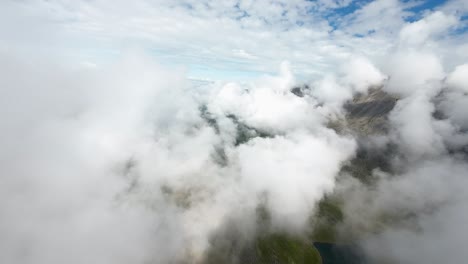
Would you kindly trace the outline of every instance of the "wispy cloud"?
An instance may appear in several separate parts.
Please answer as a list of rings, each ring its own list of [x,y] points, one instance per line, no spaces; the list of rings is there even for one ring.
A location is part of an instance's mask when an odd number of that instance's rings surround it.
[[[227,72],[233,71],[273,72],[282,60],[290,60],[297,74],[306,76],[332,69],[356,53],[374,57],[382,55],[392,47],[392,40],[402,27],[410,23],[413,16],[421,16],[435,9],[443,9],[459,20],[467,11],[456,7],[461,6],[456,0],[441,4],[432,3],[427,5],[419,2],[390,0],[372,1],[305,1],[299,0],[283,2],[273,1],[144,1],[129,4],[125,1],[114,1],[111,6],[105,1],[7,1],[2,4],[2,46],[15,45],[27,50],[43,49],[45,53],[58,52],[84,60],[99,62],[115,58],[120,52],[131,49],[159,50],[154,53],[155,59],[170,64],[184,65],[191,69],[197,64]],[[217,78],[208,70],[203,72],[199,69],[192,72],[205,78]]]

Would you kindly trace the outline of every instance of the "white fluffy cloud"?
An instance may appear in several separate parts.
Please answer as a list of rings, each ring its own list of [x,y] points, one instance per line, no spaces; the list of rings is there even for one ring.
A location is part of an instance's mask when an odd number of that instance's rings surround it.
[[[468,85],[467,87],[468,81],[468,64],[464,64],[464,65],[457,66],[453,72],[448,76],[446,81],[448,85],[454,88],[459,89],[464,92],[468,92]]]
[[[256,207],[263,201],[270,211],[275,228],[301,230],[319,200],[335,188],[335,180],[343,164],[355,155],[356,145],[354,138],[337,134],[326,126],[330,116],[341,115],[343,104],[357,93],[366,93],[369,87],[383,85],[385,90],[402,97],[388,119],[392,128],[387,141],[397,145],[402,168],[395,179],[383,179],[376,187],[383,192],[370,192],[377,206],[397,208],[406,204],[400,198],[411,199],[405,209],[424,209],[427,201],[437,203],[459,199],[454,207],[465,209],[465,196],[452,195],[465,180],[462,176],[467,167],[458,160],[466,145],[467,57],[466,34],[454,32],[465,26],[463,1],[450,1],[436,10],[411,11],[419,2],[388,0],[366,2],[338,1],[177,1],[91,1],[3,1],[0,5],[0,90],[1,143],[0,226],[0,262],[11,263],[148,263],[166,263],[188,257],[196,262],[210,245],[210,236],[225,224],[231,216],[243,212],[246,230],[253,230]],[[444,230],[445,224],[436,223],[441,217],[437,214],[421,221],[424,229]],[[290,92],[304,77],[312,79],[302,98]],[[186,77],[231,80],[195,86]],[[449,212],[451,222],[466,218],[445,206],[440,212]],[[126,56],[128,50],[144,50],[146,55]],[[433,115],[437,109],[448,117],[439,120]],[[411,24],[406,18],[420,14],[421,18]],[[400,237],[391,230],[375,241],[391,236]],[[446,182],[444,176],[445,170],[455,175]],[[345,14],[338,13],[348,8],[356,9]],[[277,71],[279,65],[279,74],[256,76]],[[410,235],[410,241],[419,241],[417,237]],[[155,59],[165,66],[154,65]]]
[[[405,26],[400,32],[400,37],[401,45],[410,45],[414,46],[417,45],[419,46],[425,43],[431,35],[435,35],[440,34],[447,31],[451,27],[455,26],[457,24],[457,20],[455,16],[450,15],[446,15],[440,11],[431,14],[423,19]]]
[[[202,96],[185,78],[183,72],[168,71],[136,54],[105,68],[74,70],[67,65],[58,66],[39,60],[29,62],[20,56],[2,55],[2,71],[6,77],[0,83],[5,95],[2,99],[2,130],[0,160],[2,167],[2,180],[0,205],[3,211],[0,222],[2,262],[40,263],[61,262],[83,263],[93,261],[121,263],[169,262],[187,258],[198,261],[209,246],[211,234],[223,226],[229,217],[243,211],[246,225],[255,223],[255,209],[260,202],[259,197],[265,195],[275,228],[299,230],[304,227],[317,202],[327,193],[332,191],[342,163],[354,155],[355,143],[353,139],[341,136],[324,126],[325,117],[314,100],[298,97],[289,91],[295,79],[285,63],[278,76],[261,78],[251,84],[226,84]],[[236,125],[230,118],[231,114],[248,127],[269,133],[271,137],[253,139],[235,146]],[[202,117],[201,102],[207,102],[206,106],[215,119],[217,129]]]
[[[273,224],[283,228],[285,227],[298,230],[306,226],[309,215],[303,213],[311,210],[316,203],[327,193],[331,192],[335,185],[335,178],[343,162],[353,155],[355,148],[354,140],[339,137],[332,131],[323,131],[317,135],[300,132],[293,133],[285,137],[265,138],[258,138],[239,148],[239,162],[244,184],[247,188],[251,188],[256,194],[267,190],[268,198],[268,208],[272,211]]]

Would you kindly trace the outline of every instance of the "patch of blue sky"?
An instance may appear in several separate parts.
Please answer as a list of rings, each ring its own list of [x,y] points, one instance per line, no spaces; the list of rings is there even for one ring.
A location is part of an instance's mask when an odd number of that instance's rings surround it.
[[[333,9],[333,13],[339,16],[346,16],[346,15],[354,13],[357,10],[361,8],[365,5],[373,1],[371,0],[356,0],[358,1],[353,1],[348,5],[346,6]]]
[[[411,14],[413,15],[404,17],[405,21],[408,22],[414,22],[421,19],[423,16],[425,12],[431,11],[444,4],[449,0],[420,0],[416,1],[412,0],[401,0],[401,2],[409,4],[409,7],[404,10],[413,13]]]
[[[351,14],[360,9],[365,5],[373,1],[371,0],[355,0],[357,1],[353,1],[348,5],[341,7],[335,8],[325,11],[322,15],[323,18],[327,20],[329,24],[333,29],[334,30],[338,29],[340,26],[341,19],[338,18],[344,17]],[[311,14],[315,13],[317,11],[314,9],[307,11]]]
[[[466,26],[455,28],[457,29],[454,29],[452,34],[457,35],[465,34],[468,33],[468,25],[464,25]]]
[[[405,11],[409,11],[414,15],[405,17],[405,22],[414,22],[422,18],[425,13],[429,11],[433,11],[447,3],[451,0],[424,0],[420,1],[402,0],[402,2],[410,4],[412,3],[409,8],[405,9]],[[461,22],[458,26],[450,31],[450,35],[458,35],[468,33],[468,14],[465,13],[459,18]]]
[[[468,14],[467,14],[460,17],[460,22],[459,26],[454,29],[452,33],[453,35],[457,35],[468,34]]]
[[[449,0],[420,0],[416,1],[412,0],[401,0],[401,2],[406,3],[414,3],[414,5],[413,5],[409,8],[406,10],[412,11],[416,13],[419,13],[428,10],[432,10],[439,6],[440,6],[446,3]]]
[[[335,30],[339,29],[341,25],[342,18],[351,14],[352,14],[367,4],[373,1],[371,0],[355,0],[357,1],[352,1],[349,5],[341,7],[328,10],[322,13],[322,17],[328,21],[330,26]],[[406,11],[412,14],[412,15],[404,17],[405,21],[409,22],[413,22],[418,20],[422,18],[425,12],[436,9],[436,8],[445,4],[448,0],[399,0],[409,7],[404,10]],[[314,14],[318,10],[313,9],[309,10],[309,14]]]

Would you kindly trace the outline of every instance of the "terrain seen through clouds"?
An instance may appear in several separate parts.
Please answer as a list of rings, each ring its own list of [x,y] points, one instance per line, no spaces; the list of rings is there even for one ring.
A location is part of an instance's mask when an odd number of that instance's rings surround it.
[[[138,264],[283,264],[466,263],[468,252],[462,248],[468,241],[468,191],[468,3],[464,0],[423,1],[377,0],[307,0],[274,1],[270,0],[176,1],[157,0],[127,1],[3,0],[0,9],[0,263],[23,264],[87,263]]]

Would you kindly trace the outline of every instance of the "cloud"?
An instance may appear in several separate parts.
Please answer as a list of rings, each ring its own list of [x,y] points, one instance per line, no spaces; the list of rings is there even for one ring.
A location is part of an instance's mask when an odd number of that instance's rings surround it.
[[[454,27],[458,22],[455,16],[446,15],[439,11],[431,14],[423,19],[417,21],[403,27],[400,32],[400,39],[401,45],[420,45],[425,43],[431,35],[436,35],[445,32],[452,27]]]
[[[303,78],[319,79],[322,74],[331,71],[356,54],[374,58],[383,56],[391,48],[397,33],[404,27],[408,28],[401,34],[413,37],[412,44],[416,37],[434,33],[441,37],[449,35],[442,28],[462,24],[459,20],[463,10],[453,15],[453,7],[444,7],[447,13],[435,12],[416,23],[407,23],[406,18],[417,13],[408,9],[415,3],[389,0],[365,2],[335,1],[289,1],[285,3],[266,1],[225,1],[221,4],[210,1],[147,1],[129,4],[125,1],[116,1],[109,7],[105,1],[73,2],[56,0],[32,2],[28,1],[2,3],[2,25],[15,24],[18,30],[5,26],[0,29],[3,36],[1,47],[11,49],[14,45],[20,52],[55,54],[97,64],[107,63],[119,57],[128,49],[137,47],[146,49],[164,64],[187,66],[197,78],[225,79],[226,74],[214,74],[215,70],[229,73],[241,70],[261,73],[273,73],[280,62],[286,60],[291,62],[297,75]],[[198,73],[196,65],[204,65],[206,70]],[[341,17],[337,11],[344,8],[350,8]],[[412,30],[419,30],[417,34],[410,34]],[[454,6],[451,0],[446,6]],[[446,43],[452,47],[459,45]],[[21,24],[25,27],[19,31]]]
[[[157,248],[172,252],[180,248],[182,242],[176,238],[167,243],[163,241],[167,233],[180,228],[178,221],[168,221],[175,213],[168,205],[160,208],[167,213],[159,215],[151,213],[143,206],[128,206],[117,201],[118,194],[125,192],[129,184],[119,166],[146,144],[144,139],[149,136],[144,113],[152,98],[163,95],[159,89],[167,85],[176,85],[184,81],[146,65],[131,60],[108,71],[100,72],[75,72],[40,61],[29,62],[22,59],[3,55],[2,71],[10,77],[3,78],[1,86],[5,94],[2,114],[5,122],[2,126],[2,143],[5,147],[1,152],[2,176],[1,206],[3,211],[0,227],[2,235],[1,244],[3,249],[0,255],[2,262],[40,263],[63,262],[81,263],[92,261],[124,263],[146,261],[150,259],[165,262],[167,256],[153,255],[152,251]],[[159,106],[157,121],[166,114],[178,114],[171,111],[164,113],[164,107]],[[154,199],[162,199],[156,192]],[[24,81],[20,76],[29,76]],[[156,81],[164,75],[164,80]],[[157,81],[160,86],[153,86]]]
[[[468,65],[464,64],[457,67],[455,69],[452,73],[448,76],[446,81],[449,86],[460,90],[464,92],[468,92],[468,85],[467,87],[468,79]]]
[[[382,88],[391,93],[397,94],[400,98],[388,118],[390,128],[387,133],[378,137],[378,142],[383,143],[376,146],[369,144],[361,146],[371,153],[387,151],[386,160],[391,166],[378,166],[371,172],[374,181],[370,184],[363,184],[351,179],[346,180],[340,185],[345,202],[345,223],[343,227],[344,234],[358,235],[371,262],[425,263],[441,261],[442,255],[454,262],[466,258],[466,254],[458,247],[458,243],[463,244],[467,237],[466,230],[459,228],[466,217],[465,208],[467,204],[465,195],[459,186],[463,186],[466,180],[466,120],[461,113],[466,110],[465,80],[463,76],[464,64],[457,66],[451,73],[447,74],[446,67],[440,58],[436,43],[440,44],[436,32],[444,31],[454,23],[453,17],[436,12],[417,22],[411,24],[400,31],[400,40],[407,44],[395,46],[395,53],[388,53],[388,60],[382,66],[382,71],[390,76]],[[427,31],[412,40],[415,31]]]
[[[220,86],[207,93],[201,93],[193,88],[181,72],[167,70],[136,54],[107,67],[76,69],[67,65],[57,66],[41,60],[26,60],[20,56],[3,55],[1,70],[8,77],[1,80],[4,93],[2,108],[2,146],[1,159],[3,179],[0,204],[3,209],[0,245],[7,250],[0,257],[3,262],[43,263],[68,261],[74,263],[94,261],[121,263],[143,263],[150,261],[165,263],[187,259],[201,260],[210,245],[210,237],[240,211],[245,211],[245,225],[255,226],[255,210],[262,202],[263,194],[267,197],[266,205],[272,216],[272,228],[298,231],[306,227],[308,218],[318,201],[333,189],[341,165],[354,155],[355,143],[352,138],[339,135],[325,126],[327,117],[310,96],[299,97],[290,92],[295,79],[287,63],[282,64],[278,75],[261,78],[250,84],[233,83]],[[245,134],[245,142],[235,143],[242,128],[254,134]]]
[[[311,212],[318,201],[326,194],[333,190],[335,183],[335,177],[339,171],[341,164],[354,154],[355,146],[353,139],[341,138],[331,131],[325,131],[320,135],[312,135],[302,132],[293,133],[285,137],[265,138],[257,138],[246,144],[239,147],[238,155],[243,184],[247,188],[251,188],[254,193],[259,193],[266,191],[268,199],[267,208],[271,211],[273,224],[275,226],[299,231],[306,227],[310,215],[304,212]]]
[[[436,82],[441,82],[445,75],[444,70],[441,62],[435,54],[431,53],[412,51],[401,51],[394,54],[391,54],[388,62],[386,71],[389,76],[388,84],[384,89],[390,92],[403,95],[410,95],[418,92],[433,95],[440,89]],[[431,85],[431,83],[436,83],[435,85]]]
[[[425,263],[433,261],[437,262],[448,258],[452,261],[460,261],[466,257],[466,253],[458,245],[465,243],[467,239],[465,230],[460,227],[466,218],[466,197],[460,186],[464,184],[467,180],[465,176],[467,169],[465,162],[443,158],[432,161],[426,161],[411,168],[406,174],[380,183],[376,190],[379,194],[373,196],[375,205],[382,210],[396,214],[407,215],[406,222],[413,223],[407,227],[396,224],[385,229],[375,236],[371,236],[363,243],[371,259],[378,262],[385,261],[394,261],[408,263]],[[411,217],[412,212],[418,212]],[[450,255],[440,254],[444,252]]]
[[[188,259],[201,261],[217,233],[233,221],[246,237],[255,235],[257,208],[264,205],[271,214],[273,231],[301,232],[305,230],[319,200],[336,190],[346,195],[344,227],[357,228],[378,225],[382,216],[394,216],[398,219],[374,233],[364,233],[363,245],[371,258],[395,259],[402,263],[423,263],[440,257],[440,247],[449,251],[456,261],[466,256],[454,243],[464,243],[468,234],[462,229],[467,203],[462,188],[465,184],[468,122],[466,115],[467,102],[466,34],[453,33],[465,25],[463,1],[454,1],[425,12],[410,11],[414,3],[389,0],[354,3],[350,1],[179,1],[146,1],[130,4],[126,1],[117,1],[111,5],[104,1],[13,1],[0,3],[0,68],[1,166],[0,205],[2,212],[0,223],[0,261],[6,263],[107,262],[118,263],[171,263]],[[344,177],[342,167],[354,157],[362,139],[328,128],[330,122],[347,116],[342,106],[358,94],[366,94],[371,87],[378,87],[400,98],[387,120],[390,130],[378,138],[379,146],[363,144],[375,152],[389,147],[388,168],[376,168],[370,176],[376,181],[370,186],[348,179],[350,186],[337,182],[338,177]],[[219,79],[214,72],[235,71],[261,75],[239,81],[227,74],[229,80],[195,85],[187,80],[187,76]],[[199,66],[201,76],[192,76],[193,66]],[[128,54],[127,50],[145,50],[142,54]],[[410,23],[407,18],[419,15],[421,19]],[[294,86],[301,91],[300,96],[290,91]],[[412,252],[407,251],[408,245],[416,245]],[[346,13],[337,17],[335,9]],[[422,246],[430,244],[432,252]]]

